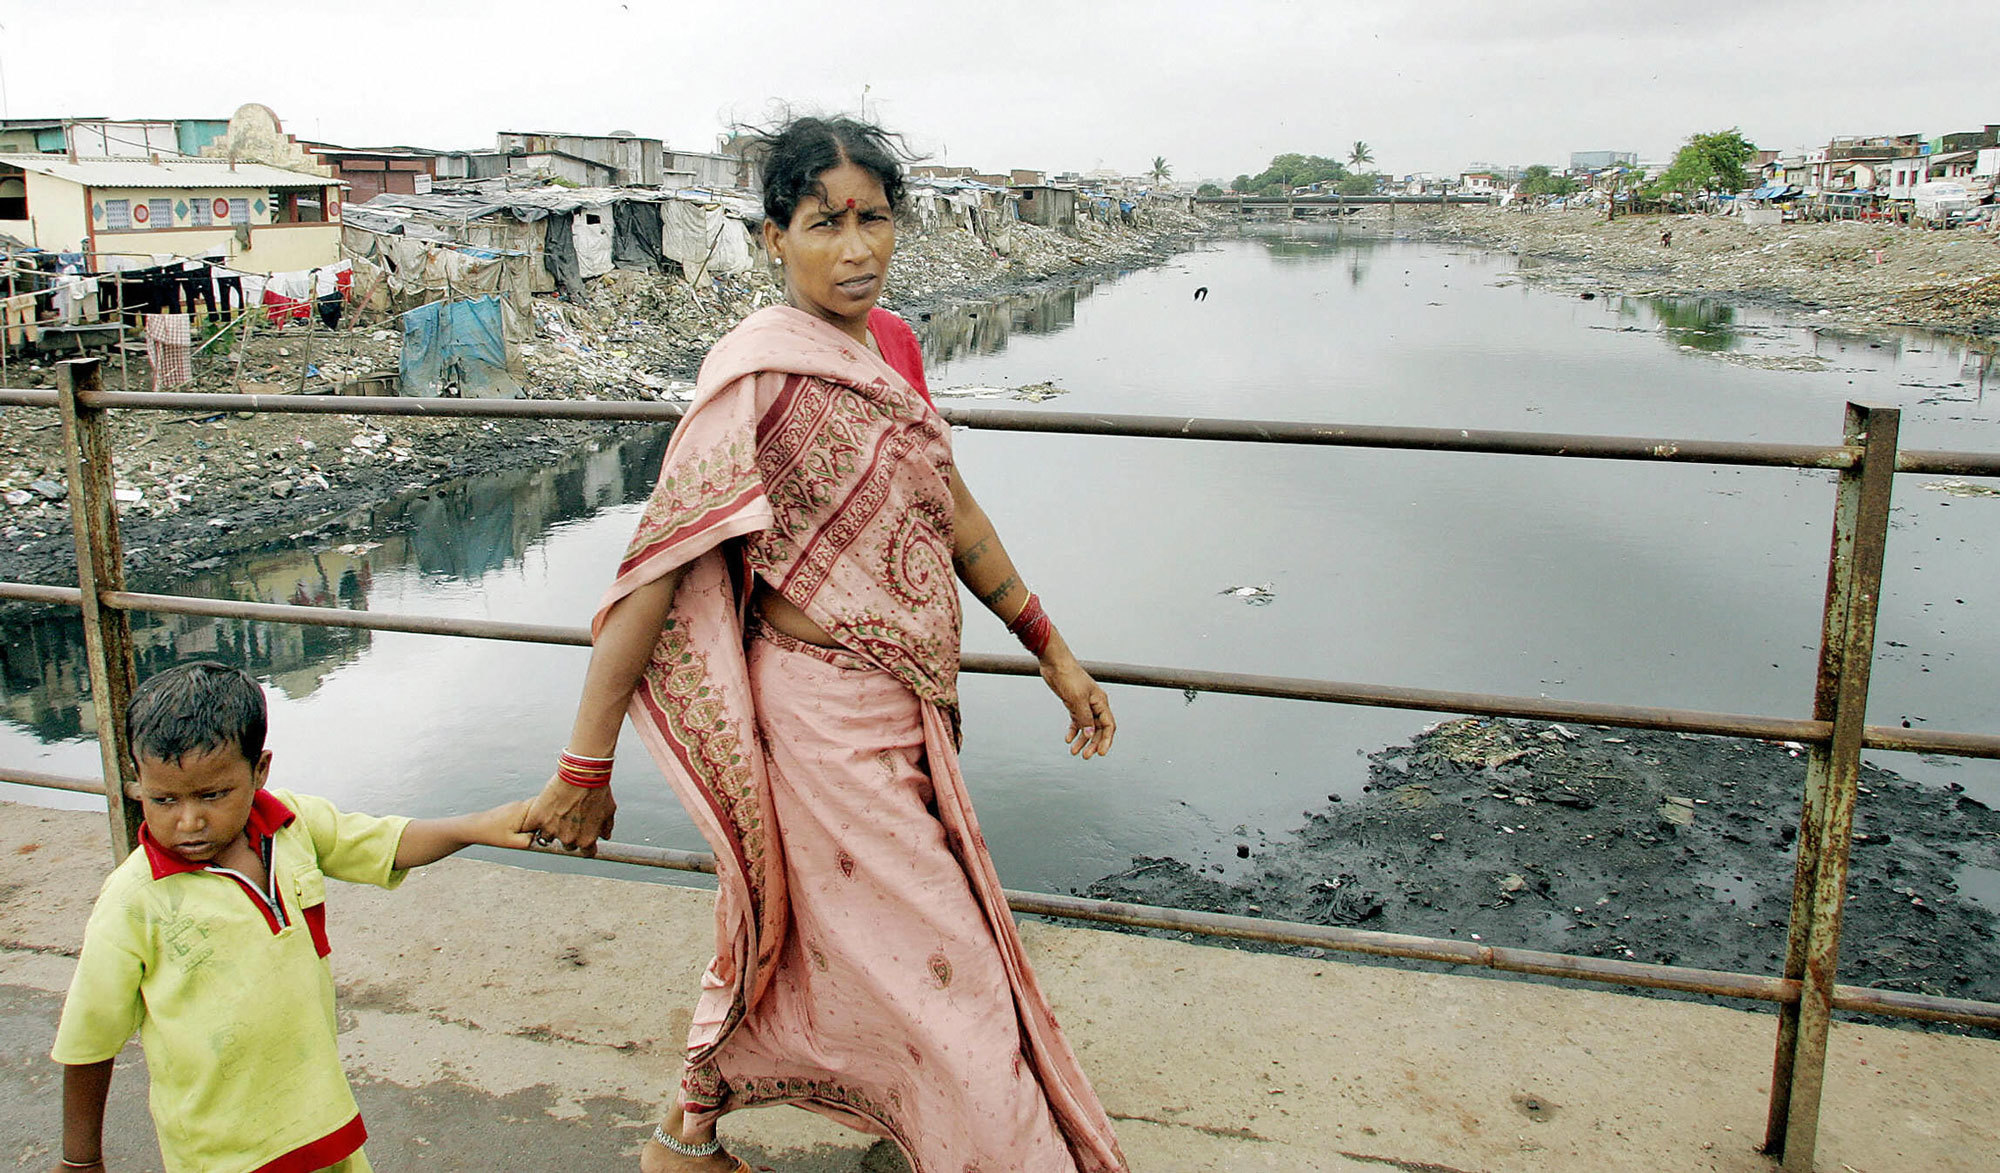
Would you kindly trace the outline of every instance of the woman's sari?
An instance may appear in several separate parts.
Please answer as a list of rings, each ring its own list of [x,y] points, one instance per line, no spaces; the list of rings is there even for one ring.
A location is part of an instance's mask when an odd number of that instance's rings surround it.
[[[873,353],[816,317],[788,307],[756,312],[713,348],[626,557],[596,621],[623,595],[680,567],[686,570],[629,710],[636,727],[718,857],[717,943],[691,1030],[682,1099],[696,1121],[744,1106],[792,1102],[896,1141],[919,1173],[1049,1169],[1104,1173],[1125,1169],[1109,1124],[1027,963],[956,762],[959,602],[953,568],[950,431],[907,381]],[[747,615],[752,575],[778,591],[841,644],[823,650],[765,631]]]

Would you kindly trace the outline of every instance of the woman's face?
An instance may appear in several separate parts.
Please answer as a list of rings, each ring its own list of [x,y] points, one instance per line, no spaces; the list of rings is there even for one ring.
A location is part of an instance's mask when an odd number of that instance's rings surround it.
[[[790,224],[781,228],[767,220],[764,228],[767,251],[783,265],[788,301],[795,307],[821,317],[860,341],[867,341],[867,318],[882,292],[895,242],[893,215],[882,183],[865,169],[851,163],[844,163],[818,176],[826,198],[808,192],[797,206]]]

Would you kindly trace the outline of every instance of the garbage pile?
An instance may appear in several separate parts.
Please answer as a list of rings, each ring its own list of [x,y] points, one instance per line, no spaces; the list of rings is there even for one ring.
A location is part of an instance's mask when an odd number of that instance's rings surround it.
[[[708,350],[720,336],[749,313],[782,300],[781,292],[766,275],[752,271],[694,287],[674,276],[617,269],[589,284],[583,304],[537,298],[535,312],[537,340],[521,347],[531,397],[584,397],[610,399],[685,399],[692,388],[691,380]]]
[[[1439,234],[1541,258],[1535,279],[1617,289],[1630,295],[1763,294],[1825,309],[1857,327],[1895,324],[1986,333],[2000,332],[2000,251],[1993,233],[1968,229],[1943,232],[1879,222],[1844,221],[1749,225],[1739,217],[1691,214],[1625,217],[1611,222],[1590,211],[1553,211],[1523,216],[1498,209],[1458,208],[1436,214]],[[1662,227],[1671,227],[1671,244],[1663,242]]]

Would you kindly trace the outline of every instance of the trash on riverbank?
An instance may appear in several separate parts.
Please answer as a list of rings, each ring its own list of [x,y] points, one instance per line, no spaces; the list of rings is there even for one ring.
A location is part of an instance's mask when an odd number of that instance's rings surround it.
[[[230,417],[124,412],[111,415],[115,477],[138,498],[123,503],[130,568],[194,562],[239,548],[275,527],[299,531],[316,519],[527,458],[537,460],[607,434],[603,424],[553,421],[485,422],[415,419],[366,423],[362,417],[337,415]],[[714,342],[752,311],[784,300],[774,273],[754,267],[695,285],[669,274],[616,269],[585,284],[579,300],[534,299],[534,336],[521,344],[519,378],[529,399],[688,401],[699,366]],[[1163,205],[1138,227],[1084,221],[1073,236],[1027,223],[1011,224],[1005,258],[964,228],[903,229],[883,302],[921,326],[929,307],[988,297],[1159,260],[1211,229],[1207,221]],[[242,345],[217,346],[195,361],[196,391],[277,394],[353,392],[361,385],[393,389],[400,362],[401,334],[395,323],[367,313],[332,331],[303,323],[247,331]],[[61,436],[52,412],[0,412],[0,578],[61,583],[74,577],[67,502],[35,489],[36,482],[63,486]],[[52,385],[54,365],[22,364],[13,368],[20,386]],[[1043,402],[1065,391],[1047,383],[1005,390],[1022,402]],[[114,360],[101,366],[107,388],[123,387],[126,367]],[[145,386],[148,368],[137,358],[128,360],[133,386]],[[362,428],[381,442],[352,443]]]
[[[1992,233],[1966,230],[1943,232],[1879,222],[1841,221],[1755,226],[1729,215],[1629,216],[1608,223],[1601,213],[1584,210],[1526,211],[1465,206],[1436,213],[1430,218],[1429,234],[1512,251],[1535,262],[1513,276],[1542,282],[1588,280],[1636,297],[1705,294],[1776,299],[1827,313],[1857,328],[1902,324],[1956,333],[2000,334],[2000,250]],[[1662,246],[1659,235],[1663,220],[1675,224],[1674,245]]]
[[[1768,974],[1782,966],[1806,757],[1785,743],[1467,718],[1447,722],[1370,756],[1369,784],[1361,799],[1312,809],[1290,837],[1259,849],[1241,879],[1222,879],[1220,862],[1145,857],[1084,889],[1093,898],[1399,932],[1621,959]],[[1953,784],[1929,785],[1863,764],[1841,955],[1841,982],[2000,1002],[2000,911],[1959,890],[1959,877],[2000,867],[2000,816]],[[1228,859],[1235,835],[1215,842],[1212,858]]]

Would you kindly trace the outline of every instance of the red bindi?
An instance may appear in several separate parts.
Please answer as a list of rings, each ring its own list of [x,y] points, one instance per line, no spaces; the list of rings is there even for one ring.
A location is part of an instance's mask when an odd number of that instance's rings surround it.
[[[846,207],[851,210],[856,207],[856,200],[852,198],[848,198],[846,201]]]

